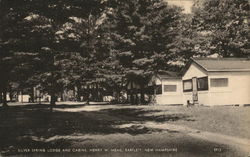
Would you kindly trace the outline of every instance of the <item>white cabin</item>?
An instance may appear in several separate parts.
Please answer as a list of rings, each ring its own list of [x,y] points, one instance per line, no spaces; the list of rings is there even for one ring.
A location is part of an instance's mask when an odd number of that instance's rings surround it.
[[[245,58],[221,58],[217,59],[201,58],[192,58],[185,68],[182,78],[183,88],[183,104],[186,105],[189,103],[194,104],[213,106],[214,105],[241,105],[250,104],[250,60]]]
[[[153,75],[148,84],[149,87],[153,87],[150,89],[153,89],[154,92],[150,94],[154,95],[154,100],[157,105],[179,105],[183,104],[182,93],[183,89],[182,88],[182,81],[181,77],[179,77],[177,73],[171,72],[163,72],[165,73]]]

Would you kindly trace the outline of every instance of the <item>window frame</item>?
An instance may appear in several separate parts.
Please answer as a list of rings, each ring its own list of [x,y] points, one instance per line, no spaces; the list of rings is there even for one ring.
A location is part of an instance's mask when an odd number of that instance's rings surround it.
[[[210,78],[210,87],[213,88],[225,88],[229,87],[229,78],[223,77],[225,78]],[[227,80],[226,85],[227,86],[212,86],[213,84],[212,85],[212,80],[220,80],[218,79],[223,79]]]
[[[197,90],[200,91],[205,91],[209,90],[208,77],[209,76],[207,76],[203,77],[197,78]],[[199,87],[199,80],[203,80],[201,79],[206,79],[206,87],[202,88]]]
[[[155,85],[155,87],[156,93],[154,94],[159,95],[163,94],[162,88],[162,84],[158,85]]]
[[[163,92],[166,93],[173,93],[177,92],[177,85],[175,84],[167,84],[163,85]],[[165,86],[174,86],[175,88],[175,90],[173,91],[165,91]]]
[[[191,92],[193,89],[193,84],[192,79],[186,79],[188,80],[183,80],[183,92]],[[184,86],[185,82],[191,82],[191,89],[185,89]]]

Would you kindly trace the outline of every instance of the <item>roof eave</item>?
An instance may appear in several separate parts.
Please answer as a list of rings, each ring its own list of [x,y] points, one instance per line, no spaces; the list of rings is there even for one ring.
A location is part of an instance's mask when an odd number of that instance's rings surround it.
[[[161,79],[181,79],[181,77],[161,77]]]
[[[203,66],[199,63],[193,58],[191,58],[193,62],[199,66],[204,70],[206,71],[210,71],[205,67]]]
[[[250,72],[250,69],[229,69],[227,70],[206,70],[209,72]]]

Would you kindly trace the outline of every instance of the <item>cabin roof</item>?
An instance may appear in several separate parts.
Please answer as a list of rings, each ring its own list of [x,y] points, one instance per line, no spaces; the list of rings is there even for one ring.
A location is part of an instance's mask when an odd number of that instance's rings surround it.
[[[158,71],[156,75],[162,79],[173,78],[181,78],[179,74],[180,73],[169,71],[160,71],[159,73]]]
[[[192,61],[205,70],[211,72],[216,71],[214,72],[221,71],[250,71],[250,59],[246,58],[210,58],[192,58],[191,61]]]

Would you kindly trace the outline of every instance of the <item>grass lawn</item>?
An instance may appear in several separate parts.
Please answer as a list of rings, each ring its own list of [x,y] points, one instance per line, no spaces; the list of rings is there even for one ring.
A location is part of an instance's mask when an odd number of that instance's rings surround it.
[[[150,116],[152,115],[165,117],[169,115],[184,115],[185,117],[189,117],[189,120],[182,119],[178,120],[168,121],[174,124],[179,124],[184,125],[196,129],[224,134],[242,138],[246,138],[250,139],[250,107],[242,107],[226,106],[204,107],[191,107],[189,108],[181,106],[159,106],[153,107],[156,111],[160,108],[162,112],[158,112],[147,114]]]
[[[146,122],[165,123],[181,125],[196,129],[224,134],[238,137],[250,139],[250,115],[250,107],[194,107],[190,108],[179,106],[145,106],[109,105],[97,106],[99,105],[85,106],[76,104],[70,105],[65,105],[61,104],[56,106],[52,112],[48,105],[31,104],[22,106],[11,106],[5,109],[0,108],[0,150],[3,155],[18,155],[18,148],[23,151],[24,148],[36,148],[45,149],[58,148],[62,149],[71,148],[85,149],[98,148],[106,148],[110,150],[106,153],[100,152],[91,152],[85,153],[86,156],[90,155],[115,156],[117,155],[122,156],[126,148],[131,148],[131,152],[126,152],[127,156],[136,156],[140,153],[141,156],[151,156],[153,152],[157,156],[165,156],[164,152],[159,149],[167,149],[168,156],[204,156],[205,153],[208,156],[238,156],[243,154],[236,149],[228,146],[191,138],[183,133],[171,130],[165,130],[136,125],[127,125],[130,124],[141,124]],[[214,147],[222,149],[220,153],[214,154]],[[152,152],[144,152],[148,148],[157,148]],[[132,148],[142,149],[142,152],[132,151]],[[178,148],[178,153],[170,150]],[[123,152],[118,152],[120,147]],[[61,156],[55,153],[54,156]],[[119,127],[124,125],[129,127]],[[83,155],[75,153],[73,155]]]

